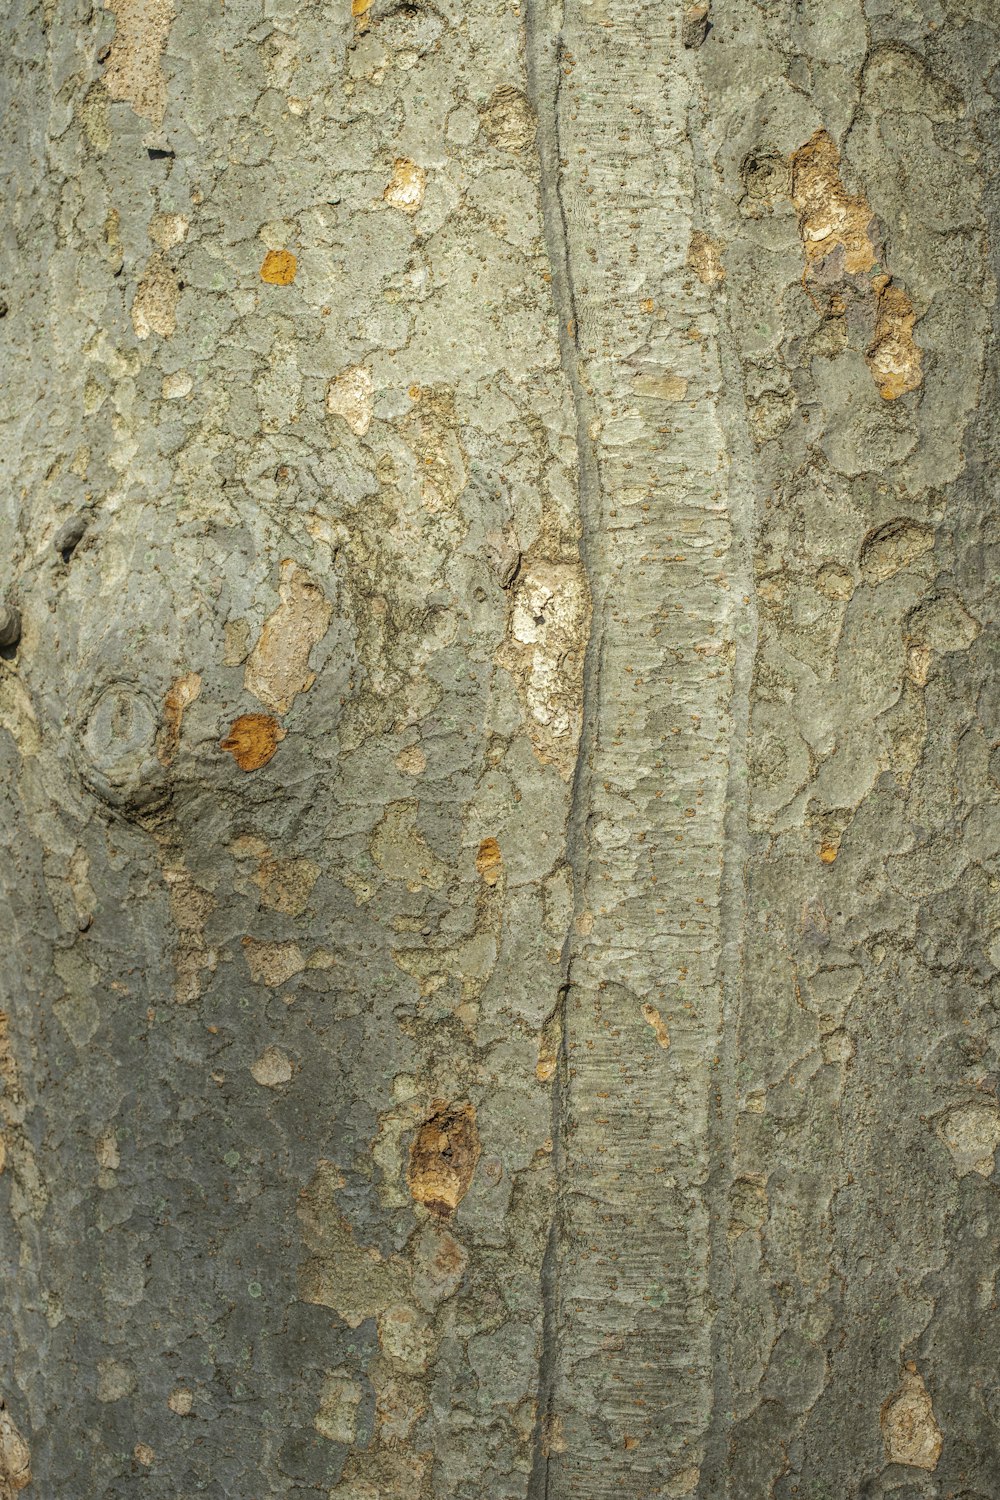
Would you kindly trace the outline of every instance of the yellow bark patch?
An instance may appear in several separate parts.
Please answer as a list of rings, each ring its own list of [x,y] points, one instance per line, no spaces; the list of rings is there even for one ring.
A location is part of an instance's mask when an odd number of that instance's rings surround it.
[[[901,1389],[884,1404],[881,1413],[881,1425],[887,1461],[930,1471],[934,1469],[939,1461],[943,1445],[942,1434],[934,1416],[931,1399],[915,1364],[911,1362],[903,1369]]]
[[[260,276],[263,281],[271,285],[284,286],[291,284],[295,279],[297,268],[296,256],[288,250],[268,250],[260,269]]]
[[[480,843],[475,862],[477,871],[484,883],[490,886],[496,885],[502,873],[503,867],[503,861],[501,851],[495,838],[486,838]]]
[[[474,1108],[468,1103],[451,1106],[441,1099],[435,1102],[433,1113],[418,1130],[411,1149],[407,1178],[412,1197],[438,1215],[447,1215],[455,1210],[468,1191],[481,1150]]]
[[[227,735],[220,743],[220,747],[232,754],[241,770],[251,772],[261,768],[269,762],[275,753],[278,744],[287,733],[273,716],[262,714],[241,715],[233,722]]]
[[[384,200],[391,206],[405,213],[413,214],[418,211],[423,201],[426,182],[426,173],[417,163],[407,158],[398,158],[394,164],[393,175],[383,193]]]
[[[281,563],[279,588],[280,604],[265,622],[261,635],[246,664],[244,679],[245,689],[277,714],[286,713],[297,695],[308,690],[316,679],[309,667],[309,653],[327,632],[332,616],[332,607],[315,579],[293,561],[286,559]]]

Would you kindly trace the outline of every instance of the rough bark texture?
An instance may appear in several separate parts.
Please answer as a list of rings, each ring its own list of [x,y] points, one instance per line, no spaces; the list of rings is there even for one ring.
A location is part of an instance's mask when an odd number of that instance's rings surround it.
[[[3,780],[0,1247],[3,1259],[0,1497],[313,1497],[317,1500],[849,1500],[996,1500],[1000,1487],[995,1148],[1000,1144],[1000,711],[995,594],[1000,17],[992,0],[718,0],[707,6],[596,0],[339,0],[339,4],[109,0],[107,9],[25,0],[10,7],[3,77],[3,603],[0,625],[0,752]]]

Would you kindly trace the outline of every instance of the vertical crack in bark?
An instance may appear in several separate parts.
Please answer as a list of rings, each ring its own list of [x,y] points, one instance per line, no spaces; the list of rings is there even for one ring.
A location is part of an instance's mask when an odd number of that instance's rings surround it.
[[[549,263],[562,366],[572,394],[576,423],[581,557],[591,597],[591,622],[584,663],[581,731],[573,777],[566,849],[573,880],[573,912],[561,951],[561,980],[558,999],[559,1057],[553,1096],[553,1143],[556,1198],[542,1269],[543,1329],[532,1467],[528,1487],[528,1500],[545,1500],[549,1492],[549,1455],[554,1412],[553,1407],[560,1349],[560,1244],[562,1236],[567,1070],[567,999],[571,988],[576,918],[582,909],[583,881],[604,626],[605,571],[600,566],[600,472],[591,433],[592,401],[581,372],[577,313],[567,219],[561,191],[560,136],[560,89],[563,76],[563,43],[561,34],[548,31],[548,0],[528,0],[525,9],[525,53],[527,90],[535,115],[543,231]]]
[[[733,1280],[728,1236],[731,1190],[735,1175],[733,1151],[737,1104],[738,1033],[743,977],[742,965],[748,902],[746,870],[750,852],[748,756],[752,684],[757,645],[757,618],[754,572],[755,499],[753,454],[745,414],[744,383],[724,280],[715,289],[718,303],[717,356],[725,398],[719,407],[729,446],[729,517],[732,543],[730,570],[733,586],[746,603],[735,632],[724,831],[724,854],[719,917],[719,963],[720,1018],[715,1077],[716,1106],[711,1113],[710,1163],[706,1189],[710,1215],[709,1277],[712,1312],[712,1418],[706,1425],[707,1438],[699,1494],[723,1497],[728,1493],[727,1456],[732,1422],[733,1392],[728,1353],[729,1311],[732,1306]],[[697,222],[712,223],[711,185],[715,174],[698,129],[688,130],[694,168],[694,204]],[[707,108],[697,81],[697,66],[691,103]]]

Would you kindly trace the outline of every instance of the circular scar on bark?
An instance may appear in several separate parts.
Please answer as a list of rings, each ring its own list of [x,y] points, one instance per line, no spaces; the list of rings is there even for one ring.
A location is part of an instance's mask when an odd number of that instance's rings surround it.
[[[220,741],[220,748],[229,752],[242,771],[249,772],[259,769],[268,763],[275,753],[278,743],[286,736],[286,732],[274,716],[263,714],[246,714],[235,719],[226,737]]]
[[[481,1151],[474,1107],[468,1103],[450,1106],[443,1101],[434,1101],[434,1112],[419,1129],[412,1144],[407,1175],[408,1186],[414,1198],[440,1217],[453,1213],[468,1191]]]

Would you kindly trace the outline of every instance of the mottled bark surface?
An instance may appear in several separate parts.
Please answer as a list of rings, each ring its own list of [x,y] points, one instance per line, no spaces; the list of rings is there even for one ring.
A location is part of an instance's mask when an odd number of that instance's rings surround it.
[[[0,1496],[341,1500],[946,1500],[1000,1497],[995,1151],[1000,1141],[1000,721],[995,614],[999,16],[992,0],[715,0],[714,5],[356,0],[337,4],[110,0],[106,8],[13,4],[4,59],[2,509],[0,732],[3,784],[0,1248],[3,1258]]]

